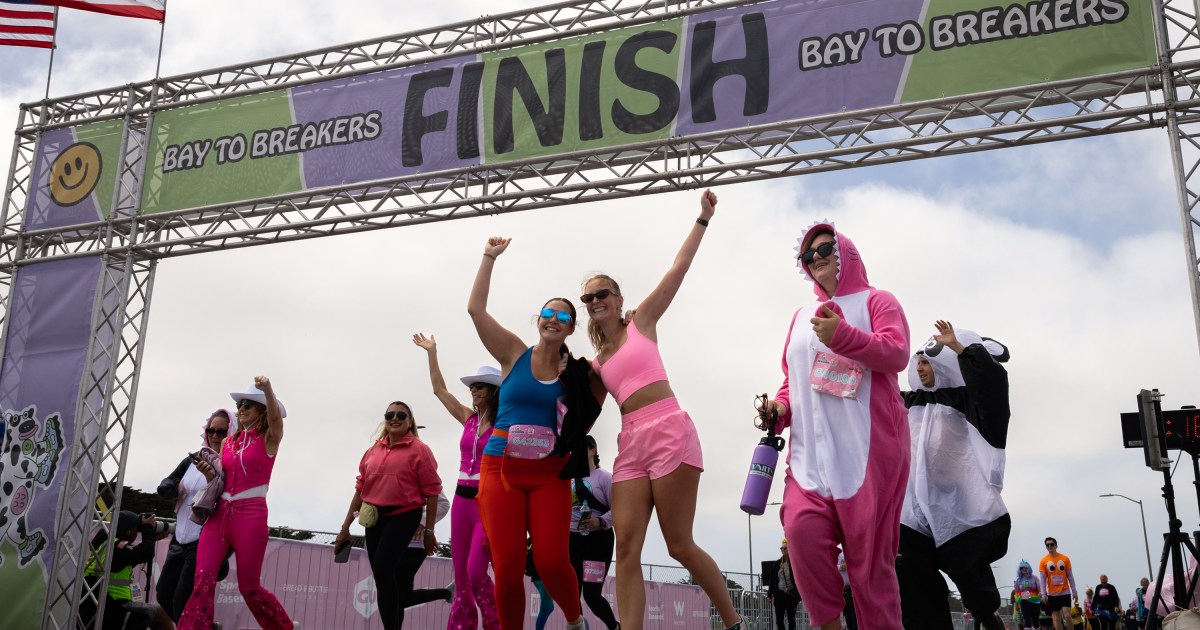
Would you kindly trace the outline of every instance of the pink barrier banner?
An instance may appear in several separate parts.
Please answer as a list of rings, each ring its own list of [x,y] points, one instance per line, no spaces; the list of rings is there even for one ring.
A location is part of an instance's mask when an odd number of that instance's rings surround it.
[[[272,538],[268,543],[261,579],[263,585],[277,596],[288,613],[307,630],[380,630],[383,626],[379,618],[375,586],[365,549],[353,549],[348,563],[333,563],[332,545]],[[710,628],[710,602],[698,585],[668,584],[648,581],[645,626],[648,630],[675,628]],[[236,555],[231,558],[229,576],[217,585],[214,616],[224,630],[258,629],[237,588]],[[451,604],[440,600],[406,609],[405,627],[423,630],[441,629],[447,626]],[[445,588],[453,580],[453,567],[450,558],[430,557],[424,562],[415,579],[415,589]],[[540,601],[537,591],[526,578],[526,630],[533,630]],[[616,613],[615,580],[609,575],[602,591]],[[154,574],[155,581],[167,552],[168,539],[158,544]],[[547,630],[562,630],[567,622],[557,609],[547,624]],[[584,611],[591,628],[602,629],[603,625],[584,604]],[[145,585],[145,572],[135,571],[135,581]],[[154,601],[155,596],[151,588],[148,599]]]

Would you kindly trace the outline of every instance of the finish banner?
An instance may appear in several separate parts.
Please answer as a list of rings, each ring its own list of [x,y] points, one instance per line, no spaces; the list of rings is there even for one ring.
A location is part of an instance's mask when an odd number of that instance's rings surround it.
[[[494,52],[453,56],[424,64],[157,112],[152,125],[142,201],[142,213],[173,211],[470,166],[534,159],[706,132],[732,132],[748,126],[1154,66],[1156,59],[1150,3],[1128,0],[1017,0],[1005,4],[987,0],[773,0]]]

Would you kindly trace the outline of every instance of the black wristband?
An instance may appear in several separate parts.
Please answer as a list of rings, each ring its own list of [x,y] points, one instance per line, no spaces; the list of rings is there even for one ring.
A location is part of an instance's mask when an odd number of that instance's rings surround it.
[[[696,223],[704,227],[706,227],[709,225],[709,221],[703,218],[696,218]]]

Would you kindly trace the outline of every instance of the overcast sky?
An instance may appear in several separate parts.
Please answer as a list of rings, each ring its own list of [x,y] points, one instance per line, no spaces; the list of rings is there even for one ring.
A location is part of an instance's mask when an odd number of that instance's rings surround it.
[[[761,434],[751,427],[753,395],[778,388],[783,337],[794,310],[814,297],[793,264],[795,239],[813,220],[830,219],[859,245],[872,285],[893,292],[905,308],[916,348],[942,318],[1008,344],[1013,404],[1005,497],[1014,521],[1009,555],[995,565],[1001,585],[1010,585],[1019,559],[1039,560],[1048,534],[1072,557],[1080,589],[1106,571],[1127,603],[1147,568],[1137,505],[1099,494],[1119,493],[1144,501],[1155,569],[1166,524],[1160,475],[1143,466],[1141,451],[1121,449],[1118,413],[1133,410],[1137,390],[1157,387],[1165,393],[1164,409],[1200,403],[1197,343],[1166,131],[1155,131],[717,188],[720,204],[688,278],[658,329],[662,352],[675,392],[698,425],[706,457],[695,536],[726,571],[747,572],[747,517],[737,507],[752,448]],[[424,352],[410,342],[414,331],[436,335],[448,381],[490,362],[465,312],[467,294],[487,236],[510,236],[514,242],[496,265],[490,309],[502,323],[533,343],[532,316],[549,296],[577,296],[586,275],[600,270],[618,278],[632,307],[658,282],[697,213],[698,191],[542,210],[166,260],[158,267],[125,483],[150,491],[198,441],[202,420],[258,374],[269,374],[290,415],[269,498],[271,524],[336,531],[351,497],[356,466],[390,400],[406,400],[423,426],[447,484],[456,479],[458,426],[430,393]],[[164,77],[535,6],[533,2],[448,0],[402,5],[374,0],[281,0],[184,2],[169,3],[162,64]],[[63,10],[51,94],[58,97],[152,78],[159,24]],[[43,98],[48,51],[4,47],[0,52],[0,124],[12,130],[20,103]],[[751,522],[755,563],[777,555],[781,532],[775,507]],[[1200,527],[1200,514],[1187,461],[1175,481],[1185,532]],[[611,468],[620,418],[610,399],[594,431],[605,467]],[[643,561],[674,565],[652,527]],[[593,355],[582,326],[568,342],[576,354]],[[0,150],[0,172],[8,173],[9,150]],[[452,391],[466,401],[468,389],[452,384]],[[779,479],[770,500],[782,499]]]

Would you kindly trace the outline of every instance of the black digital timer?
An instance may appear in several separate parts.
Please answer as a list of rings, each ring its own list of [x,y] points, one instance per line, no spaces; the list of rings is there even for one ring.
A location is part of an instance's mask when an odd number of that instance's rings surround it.
[[[1184,451],[1194,455],[1200,454],[1200,409],[1181,409],[1177,410],[1162,410],[1162,416],[1167,449]],[[1143,448],[1141,424],[1138,413],[1121,413],[1123,441],[1125,448]]]

